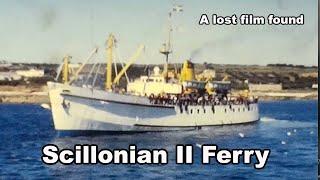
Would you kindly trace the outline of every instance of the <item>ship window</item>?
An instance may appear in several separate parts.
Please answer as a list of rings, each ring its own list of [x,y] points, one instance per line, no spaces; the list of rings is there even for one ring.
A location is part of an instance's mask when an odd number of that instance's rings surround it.
[[[240,112],[240,108],[238,108],[238,112]]]
[[[243,108],[243,111],[245,111],[245,108]]]
[[[227,111],[227,109],[225,109],[225,114]]]
[[[235,109],[233,109],[233,112],[235,112]]]
[[[198,108],[197,111],[198,115],[200,111]]]
[[[204,113],[206,113],[206,110],[204,108]]]
[[[212,107],[212,109],[213,115],[215,113],[215,109],[213,105]]]
[[[154,82],[154,79],[147,79],[147,82]]]
[[[191,115],[193,112],[192,108],[190,111]]]

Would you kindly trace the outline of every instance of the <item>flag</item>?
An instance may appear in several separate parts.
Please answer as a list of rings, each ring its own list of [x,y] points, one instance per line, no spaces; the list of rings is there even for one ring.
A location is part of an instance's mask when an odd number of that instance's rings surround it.
[[[182,12],[183,10],[182,5],[175,5],[173,8],[173,12]]]

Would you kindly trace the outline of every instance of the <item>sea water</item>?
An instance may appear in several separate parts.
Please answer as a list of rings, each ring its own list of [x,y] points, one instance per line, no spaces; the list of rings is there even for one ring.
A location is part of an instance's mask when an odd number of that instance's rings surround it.
[[[150,178],[154,179],[163,178],[173,179],[180,178],[192,179],[207,178],[219,179],[223,178],[260,179],[278,178],[283,179],[317,179],[317,132],[318,108],[317,101],[273,101],[271,102],[260,102],[259,106],[260,110],[261,120],[256,123],[240,125],[210,127],[192,131],[183,131],[159,133],[143,133],[135,134],[84,136],[70,137],[60,136],[54,129],[50,110],[43,109],[38,105],[0,105],[0,179],[30,179],[41,178],[70,179],[123,178]],[[153,149],[164,148],[169,152],[169,163],[165,165],[116,165],[112,164],[106,165],[64,165],[60,164],[50,165],[43,164],[41,160],[43,146],[50,143],[55,144],[60,148],[72,148],[76,144],[96,144],[101,148],[114,149],[118,148],[127,149],[130,144],[135,144],[139,148]],[[253,169],[253,164],[223,165],[213,162],[209,165],[201,165],[201,144],[215,144],[222,148],[234,149],[241,148],[271,149],[271,153],[265,168],[258,170]],[[194,163],[190,165],[176,165],[175,160],[175,148],[177,144],[194,144]]]

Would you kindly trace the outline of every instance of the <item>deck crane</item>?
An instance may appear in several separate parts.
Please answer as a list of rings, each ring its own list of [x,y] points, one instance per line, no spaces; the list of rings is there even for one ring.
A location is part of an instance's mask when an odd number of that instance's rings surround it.
[[[113,84],[119,84],[119,81],[120,79],[129,68],[137,59],[140,55],[142,51],[143,51],[145,47],[144,45],[140,45],[139,47],[133,56],[130,57],[127,64],[123,67],[119,73],[114,79]]]

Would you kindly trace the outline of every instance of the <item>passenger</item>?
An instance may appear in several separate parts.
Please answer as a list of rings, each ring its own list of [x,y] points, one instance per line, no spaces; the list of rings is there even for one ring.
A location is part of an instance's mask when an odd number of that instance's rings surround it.
[[[199,105],[202,104],[203,98],[201,97],[200,96],[197,100],[197,104]]]
[[[163,105],[163,101],[164,101],[162,93],[159,97],[159,104]]]
[[[167,104],[170,105],[171,103],[171,97],[169,93],[167,96]]]
[[[163,96],[163,104],[166,105],[168,104],[168,96],[169,95],[165,94]]]
[[[155,97],[155,101],[154,102],[155,104],[159,104],[159,95]]]
[[[173,104],[175,105],[177,103],[177,99],[178,99],[176,95],[174,96],[173,97]]]
[[[150,94],[149,98],[149,102],[152,104],[154,104],[154,94],[152,94],[154,93]]]
[[[205,96],[203,94],[201,103],[203,107],[205,106],[206,102]]]

